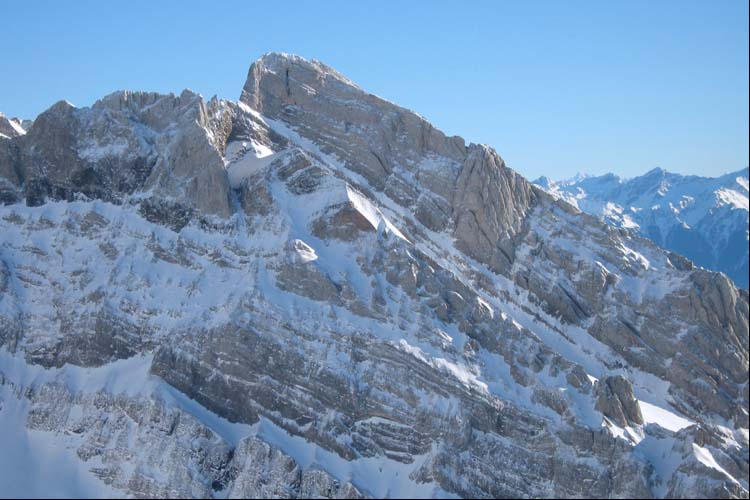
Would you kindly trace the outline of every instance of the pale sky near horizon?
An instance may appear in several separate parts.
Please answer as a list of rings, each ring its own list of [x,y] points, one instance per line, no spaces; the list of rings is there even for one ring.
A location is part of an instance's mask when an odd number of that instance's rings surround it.
[[[178,93],[186,87],[205,95],[237,100],[251,62],[266,51],[282,51],[322,60],[371,92],[420,113],[446,133],[493,146],[513,169],[532,179],[542,175],[557,179],[583,172],[597,174],[612,172],[630,178],[658,166],[674,172],[712,176],[748,167],[748,2],[739,0],[697,1],[534,1],[526,2],[466,1],[353,2],[349,1],[217,2],[131,0],[124,4],[94,1],[61,2],[32,0],[13,2],[0,0],[0,24],[4,33],[0,69],[0,112],[30,119],[62,98],[83,107],[120,88]]]

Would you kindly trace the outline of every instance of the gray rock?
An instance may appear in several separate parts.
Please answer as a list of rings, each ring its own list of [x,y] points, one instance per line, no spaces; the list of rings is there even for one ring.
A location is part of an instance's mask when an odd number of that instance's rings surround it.
[[[597,386],[597,398],[596,409],[602,412],[608,418],[618,425],[622,427],[642,425],[644,422],[638,402],[635,398],[631,384],[623,377],[618,375],[616,376],[609,376],[600,380]]]
[[[105,482],[132,496],[302,496],[349,497],[407,494],[477,497],[647,497],[671,491],[675,495],[746,495],[748,327],[748,295],[722,275],[680,264],[677,258],[625,230],[614,229],[539,190],[509,168],[492,149],[443,135],[418,115],[365,92],[323,64],[273,53],[253,64],[240,103],[203,99],[187,90],[180,96],[119,92],[81,110],[60,102],[39,117],[26,135],[0,140],[0,260],[0,345],[16,357],[2,379],[31,403],[27,426],[43,433],[74,435],[77,455]],[[150,378],[194,401],[184,405],[135,388],[127,393],[73,387],[73,364],[107,372],[133,356],[150,356]],[[703,431],[657,429],[642,412],[634,394],[648,394],[658,405],[694,422]],[[250,436],[232,444],[220,436],[226,422],[272,428],[276,441]],[[63,374],[53,383],[35,383],[16,369],[26,361]],[[638,446],[601,426],[604,418],[647,439]],[[701,463],[692,444],[709,451],[725,473]],[[298,462],[292,440],[316,450]],[[676,467],[664,469],[655,450],[668,455]]]

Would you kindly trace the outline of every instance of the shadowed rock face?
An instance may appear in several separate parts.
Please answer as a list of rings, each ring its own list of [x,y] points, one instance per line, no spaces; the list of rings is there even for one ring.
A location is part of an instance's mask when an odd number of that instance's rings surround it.
[[[0,331],[0,373],[6,382],[0,401],[28,409],[25,425],[61,438],[108,484],[134,496],[304,496],[343,497],[375,496],[554,497],[747,496],[748,296],[722,275],[696,268],[625,230],[614,229],[533,187],[488,147],[445,136],[418,115],[367,93],[324,64],[272,53],[253,63],[239,103],[203,99],[187,90],[178,97],[120,91],[82,110],[61,102],[40,116],[26,135],[0,140],[0,192],[6,205],[0,209]],[[146,389],[118,390],[121,364],[144,358]],[[90,385],[76,386],[75,366],[95,367]],[[170,461],[150,470],[161,448],[170,449]],[[44,377],[22,375],[38,366],[53,367]]]

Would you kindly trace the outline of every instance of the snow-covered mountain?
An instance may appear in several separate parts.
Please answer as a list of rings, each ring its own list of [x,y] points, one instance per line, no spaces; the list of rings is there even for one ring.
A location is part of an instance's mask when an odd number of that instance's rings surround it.
[[[8,118],[2,113],[0,113],[0,139],[5,139],[21,135],[25,135],[27,129],[31,124],[31,122],[26,120],[22,121],[17,118]]]
[[[509,168],[492,148],[445,136],[417,114],[368,93],[323,63],[270,53],[252,64],[239,101],[122,91],[81,109],[61,101],[39,116],[25,134],[0,140],[0,365],[0,492],[2,496],[271,497],[748,497],[748,294],[723,275],[699,268],[630,231],[614,228],[539,189]]]
[[[685,256],[698,265],[725,273],[743,288],[748,288],[748,168],[714,178],[678,175],[656,168],[639,177],[624,179],[612,174],[600,176],[581,176],[558,182],[542,177],[534,182],[555,196],[564,200],[583,211],[603,218],[608,222],[617,226],[636,230],[662,247]]]

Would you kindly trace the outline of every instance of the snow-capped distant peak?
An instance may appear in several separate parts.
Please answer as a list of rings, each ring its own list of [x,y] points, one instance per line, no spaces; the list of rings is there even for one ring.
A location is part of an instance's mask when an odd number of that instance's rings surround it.
[[[574,178],[557,182],[546,178],[534,182],[557,198],[565,200],[581,210],[601,217],[615,225],[636,230],[665,248],[687,256],[697,264],[726,273],[742,286],[747,287],[748,259],[747,231],[749,206],[748,201],[748,169],[713,178],[671,173],[657,167],[638,177],[623,180],[612,174],[597,176],[578,175]]]

